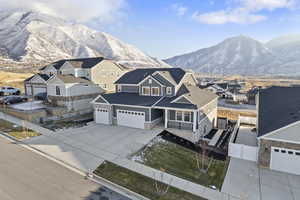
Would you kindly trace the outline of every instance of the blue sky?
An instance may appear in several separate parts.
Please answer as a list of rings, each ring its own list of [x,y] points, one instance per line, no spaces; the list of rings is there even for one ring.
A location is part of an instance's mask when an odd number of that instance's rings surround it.
[[[250,4],[244,3],[248,0],[184,0],[179,1],[173,0],[129,0],[123,11],[123,16],[113,25],[109,24],[96,26],[93,27],[107,32],[125,41],[136,46],[152,56],[160,58],[164,58],[192,51],[213,45],[228,37],[239,35],[243,34],[264,41],[286,34],[300,33],[300,14],[297,6],[297,1],[281,0],[249,0]],[[209,20],[215,17],[217,18],[213,21]]]
[[[152,56],[160,58],[165,58],[193,51],[216,44],[228,37],[240,35],[247,35],[261,41],[267,41],[271,39],[282,35],[300,33],[300,17],[299,6],[300,0],[87,0],[53,0],[49,1],[39,0],[0,0],[1,9],[13,9],[18,8],[35,10],[60,17],[72,21],[85,24],[95,29],[109,33],[118,38],[137,47]]]

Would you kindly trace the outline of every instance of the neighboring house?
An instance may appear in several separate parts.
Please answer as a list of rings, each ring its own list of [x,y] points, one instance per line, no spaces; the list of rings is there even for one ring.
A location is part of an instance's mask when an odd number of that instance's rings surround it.
[[[146,69],[138,69],[128,72],[115,82],[116,86],[116,93],[99,95],[93,102],[94,106],[94,118],[96,123],[125,126],[144,129],[151,129],[158,126],[176,135],[184,138],[192,142],[196,142],[203,136],[209,133],[216,123],[217,113],[217,102],[218,96],[208,91],[200,89],[194,75],[179,68],[148,68]]]
[[[232,94],[233,95],[230,91],[229,93],[228,83],[216,83],[208,85],[208,87],[204,88],[214,93],[223,98],[232,98]]]
[[[96,57],[94,58],[86,58],[70,59],[60,60],[51,64],[46,66],[40,70],[41,73],[51,75],[55,74],[66,75],[72,75],[76,77],[79,77],[87,79],[98,85],[102,88],[112,93],[115,89],[114,82],[124,74],[128,71],[128,68],[118,64],[111,60],[100,57]]]
[[[248,100],[247,95],[242,93],[233,93],[232,96],[233,101],[238,102],[247,102]]]
[[[259,156],[258,161],[260,166],[266,167],[271,169],[290,173],[300,175],[300,101],[300,87],[271,87],[259,91],[258,96],[258,101],[257,105],[258,109],[258,115],[257,128],[259,144]]]
[[[50,77],[48,74],[44,74],[38,73],[29,78],[24,81],[25,95],[34,97],[36,95],[42,93],[47,93],[47,81],[48,81]]]
[[[97,85],[86,79],[72,76],[73,75],[61,75],[57,74],[52,76],[47,83],[47,93],[48,101],[53,105],[58,106],[62,106],[66,107],[69,111],[78,111],[85,110],[86,112],[91,111],[92,107],[90,103],[96,97],[105,91]]]
[[[247,94],[248,104],[255,105],[256,105],[256,103],[257,97],[256,97],[258,93],[261,88],[259,87],[255,87],[251,89],[247,92]]]

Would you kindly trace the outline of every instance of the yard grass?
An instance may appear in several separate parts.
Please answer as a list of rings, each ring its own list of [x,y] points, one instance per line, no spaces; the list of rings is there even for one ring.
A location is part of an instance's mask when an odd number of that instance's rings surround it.
[[[156,169],[164,169],[168,173],[176,176],[207,187],[214,185],[217,189],[221,189],[226,173],[228,166],[229,160],[224,161],[218,160],[213,159],[207,172],[206,173],[202,171],[198,168],[196,155],[198,155],[198,160],[200,168],[201,166],[202,156],[191,150],[181,146],[164,140],[160,138],[155,138],[151,145],[147,146],[131,158],[136,161]],[[204,156],[204,166],[206,166],[209,162],[208,158]]]
[[[19,140],[22,139],[24,139],[32,137],[39,136],[40,134],[35,132],[32,130],[24,128],[20,126],[15,125],[9,122],[4,120],[0,120],[0,131],[3,132],[4,132],[14,137]]]
[[[132,191],[142,195],[150,199],[155,200],[205,200],[205,199],[186,192],[173,187],[170,187],[168,191],[165,195],[158,195],[155,185],[155,181],[152,179],[144,176],[132,171],[109,162],[105,162],[96,169],[94,173],[102,177],[128,189]],[[158,187],[163,189],[167,188],[167,185],[159,182]]]

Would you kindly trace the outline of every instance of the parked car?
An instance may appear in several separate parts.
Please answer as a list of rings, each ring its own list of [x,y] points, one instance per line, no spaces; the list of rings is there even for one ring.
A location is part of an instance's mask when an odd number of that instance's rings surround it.
[[[16,96],[8,96],[6,97],[5,97],[0,100],[0,104],[3,104],[8,105],[17,103],[26,102],[28,99],[26,97]]]
[[[0,96],[7,95],[20,95],[21,92],[20,91],[18,88],[10,87],[4,86],[6,87],[1,87],[0,90]]]

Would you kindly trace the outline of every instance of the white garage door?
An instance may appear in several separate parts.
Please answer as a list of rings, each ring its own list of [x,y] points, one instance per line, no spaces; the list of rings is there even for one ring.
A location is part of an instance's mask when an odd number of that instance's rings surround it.
[[[33,95],[36,95],[40,93],[46,93],[47,89],[46,91],[46,87],[44,87],[38,86],[40,87],[34,86],[33,89]]]
[[[270,168],[274,170],[281,171],[294,174],[300,175],[300,151],[298,151],[290,149],[280,148],[272,147],[271,150],[271,159]]]
[[[121,126],[125,126],[130,127],[144,129],[145,119],[145,113],[143,112],[139,112],[124,110],[117,110],[117,124]]]
[[[99,108],[95,109],[95,121],[96,123],[105,124],[110,124],[109,121],[109,114],[108,110]]]

